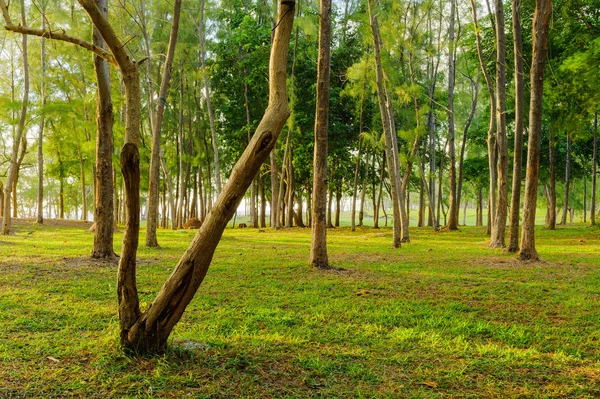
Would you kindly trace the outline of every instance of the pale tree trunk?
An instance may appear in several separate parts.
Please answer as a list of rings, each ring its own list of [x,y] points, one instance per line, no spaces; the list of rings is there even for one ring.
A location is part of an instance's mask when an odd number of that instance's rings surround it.
[[[330,267],[328,259],[326,237],[327,239],[326,220],[327,188],[328,181],[327,168],[329,105],[329,93],[331,50],[331,22],[332,4],[331,0],[320,0],[319,27],[319,40],[316,103],[315,130],[314,158],[313,165],[312,233],[312,239],[309,260],[309,265],[322,269]]]
[[[18,174],[18,164],[19,149],[22,139],[25,134],[25,126],[27,115],[29,96],[29,80],[28,45],[27,34],[22,34],[22,56],[24,85],[21,110],[18,124],[16,134],[13,138],[12,152],[6,182],[4,188],[3,216],[1,229],[2,235],[7,235],[11,233],[11,227],[12,223],[11,214],[11,195],[16,187],[16,182]],[[22,25],[26,27],[25,1],[21,0],[21,13]],[[6,11],[5,20],[7,16],[8,11]],[[5,8],[3,4],[3,14]]]
[[[365,173],[364,178],[362,183],[361,194],[361,204],[360,204],[358,220],[359,221],[358,226],[363,226],[364,214],[365,201],[368,181],[369,177],[369,160],[370,152],[367,147],[365,158]]]
[[[135,274],[131,274],[123,287],[130,290],[122,292],[132,295],[120,295],[121,335],[121,343],[128,349],[139,353],[164,351],[170,333],[182,315],[204,278],[222,234],[249,186],[273,147],[289,114],[287,103],[286,74],[287,55],[291,30],[294,17],[293,11],[294,5],[293,1],[281,2],[280,22],[275,32],[269,72],[270,80],[269,105],[250,144],[237,162],[227,183],[199,231],[154,300],[144,314],[140,312],[135,287]]]
[[[275,151],[274,149],[270,155],[270,167],[271,171],[270,175],[271,179],[271,202],[270,211],[271,227],[275,228],[279,228],[278,207],[279,202],[278,189],[278,175],[276,157]]]
[[[385,153],[387,161],[393,212],[394,216],[393,235],[393,240],[392,244],[395,249],[401,247],[401,211],[402,207],[398,197],[400,190],[398,183],[398,173],[397,162],[394,157],[392,130],[389,111],[387,106],[386,95],[383,85],[383,69],[381,63],[381,41],[377,15],[374,11],[375,4],[373,0],[369,0],[368,3],[370,23],[371,27],[374,45],[374,53],[376,65],[376,77],[377,91],[380,113],[382,121],[383,132],[385,140]]]
[[[217,192],[217,195],[220,194],[222,188],[220,170],[219,152],[214,117],[212,106],[210,93],[208,85],[208,81],[205,56],[205,42],[204,19],[204,14],[205,0],[200,0],[201,17],[198,28],[200,47],[200,54],[204,88],[204,97],[207,109],[211,134],[214,162],[215,180]]]
[[[148,195],[147,229],[145,245],[149,247],[158,247],[159,245],[156,234],[158,223],[158,212],[160,173],[161,136],[162,124],[172,67],[178,35],[179,23],[181,7],[181,0],[175,0],[171,25],[168,48],[162,76],[158,99],[158,104],[152,125],[152,145],[150,165],[150,171]],[[201,7],[201,14],[203,11],[203,7],[204,2],[202,0]]]
[[[529,133],[526,181],[524,197],[523,218],[523,224],[519,256],[520,260],[540,259],[535,247],[535,222],[540,156],[540,142],[542,122],[544,72],[548,46],[548,36],[549,24],[552,12],[552,0],[536,0],[536,8],[534,13],[531,78],[531,94],[528,135]]]
[[[523,133],[524,127],[524,76],[523,55],[522,32],[520,12],[521,4],[521,0],[512,0],[512,15],[513,23],[515,82],[515,123],[514,146],[513,177],[511,199],[509,237],[508,252],[516,252],[518,248],[520,209],[522,165]]]
[[[459,199],[457,193],[455,137],[454,110],[454,97],[455,75],[456,70],[455,65],[455,41],[454,37],[455,13],[455,1],[451,0],[450,5],[451,10],[450,14],[449,33],[448,42],[449,40],[448,65],[448,145],[449,157],[449,174],[450,190],[449,207],[448,230],[458,230],[458,221]]]
[[[596,225],[595,215],[596,213],[596,195],[597,173],[597,166],[598,144],[598,111],[595,111],[594,116],[594,126],[593,147],[592,170],[591,204],[590,213],[590,222],[592,226]]]
[[[462,196],[463,186],[464,164],[464,159],[465,155],[468,132],[474,117],[476,110],[478,101],[479,87],[480,72],[479,71],[475,80],[473,80],[469,75],[468,77],[471,83],[472,92],[472,96],[471,109],[468,117],[464,127],[460,153],[459,160],[459,173],[457,187],[457,198],[459,203]],[[466,225],[466,221],[462,224]],[[465,215],[466,213],[466,207],[465,209]]]
[[[549,188],[548,215],[548,219],[547,228],[553,231],[556,227],[556,177],[555,173],[556,151],[556,147],[555,134],[553,129],[551,127],[550,131],[549,146]]]
[[[470,0],[475,29],[476,45],[480,67],[485,79],[488,90],[490,107],[490,118],[487,137],[488,156],[489,178],[488,223],[488,235],[493,229],[494,221],[494,217],[496,210],[496,198],[495,194],[496,186],[496,142],[495,138],[496,122],[496,98],[494,94],[494,87],[490,76],[485,66],[481,41],[480,29],[478,24],[477,15],[477,8],[474,0]]]
[[[505,246],[505,238],[506,222],[508,210],[508,146],[506,122],[506,39],[504,23],[504,12],[502,0],[495,0],[496,42],[496,87],[497,107],[496,111],[497,123],[496,139],[498,152],[497,169],[497,189],[498,191],[495,218],[489,247],[493,248],[501,248]]]
[[[363,83],[363,89],[361,94],[361,98],[359,116],[359,140],[358,153],[357,157],[354,177],[353,192],[352,202],[351,221],[351,230],[354,231],[356,230],[356,206],[358,190],[358,185],[362,154],[363,144],[363,139],[362,137],[364,121],[364,106],[366,91],[366,70],[365,72],[365,77]],[[359,225],[362,225],[362,219],[361,217]]]
[[[567,216],[569,200],[569,193],[571,173],[571,142],[569,134],[567,132],[566,139],[566,156],[565,177],[564,198],[563,203],[563,207],[560,225],[566,225],[567,221]]]
[[[183,205],[186,188],[184,183],[185,169],[185,161],[184,159],[185,155],[184,132],[184,92],[183,69],[183,63],[180,67],[180,88],[179,93],[180,97],[179,118],[178,140],[179,144],[179,163],[178,186],[179,188],[178,193],[175,223],[177,229],[183,229]]]
[[[37,210],[37,224],[43,224],[43,212],[44,190],[44,168],[43,145],[43,140],[45,124],[46,89],[46,85],[45,85],[47,65],[46,64],[46,54],[45,37],[41,37],[41,65],[42,71],[40,85],[40,91],[42,112],[40,117],[38,143],[38,187]],[[42,30],[46,30],[46,17],[45,13],[47,4],[47,1],[41,1],[42,23]]]
[[[394,165],[396,176],[396,189],[398,205],[400,226],[400,236],[401,242],[410,242],[408,225],[409,227],[409,219],[405,207],[405,201],[404,194],[407,188],[401,178],[396,128],[393,110],[391,98],[386,86],[384,84],[384,91],[386,98],[386,103],[389,121],[389,137],[391,145],[392,159],[396,165]],[[418,136],[415,140],[415,145],[413,146],[413,150],[415,149],[418,142]],[[410,167],[407,167],[407,175],[410,175]],[[394,219],[396,218],[394,214]]]
[[[81,184],[82,206],[82,216],[81,220],[87,221],[87,206],[86,189],[85,170],[85,166],[82,152],[81,147],[78,142],[77,148],[80,166],[80,178]]]

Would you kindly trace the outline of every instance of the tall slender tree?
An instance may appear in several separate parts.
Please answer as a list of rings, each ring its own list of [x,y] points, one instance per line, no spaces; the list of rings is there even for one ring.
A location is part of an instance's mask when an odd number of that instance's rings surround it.
[[[552,13],[552,0],[536,0],[536,8],[534,13],[533,30],[533,46],[532,63],[530,75],[531,93],[529,119],[529,132],[527,166],[523,213],[523,224],[519,256],[520,260],[538,260],[539,256],[535,247],[535,220],[540,159],[540,144],[542,121],[543,90],[545,65],[548,48],[548,38],[549,24]]]
[[[312,228],[312,239],[309,264],[322,269],[329,267],[326,238],[327,234],[326,223],[327,191],[327,148],[329,116],[329,93],[331,50],[331,18],[332,6],[331,0],[320,0],[319,27],[319,53],[318,60],[315,127],[315,137],[313,171]]]
[[[524,77],[523,54],[522,32],[521,21],[521,0],[512,0],[512,6],[514,61],[515,99],[515,120],[513,176],[511,196],[510,219],[508,252],[516,252],[518,249],[518,244],[521,190],[522,162],[524,118]]]

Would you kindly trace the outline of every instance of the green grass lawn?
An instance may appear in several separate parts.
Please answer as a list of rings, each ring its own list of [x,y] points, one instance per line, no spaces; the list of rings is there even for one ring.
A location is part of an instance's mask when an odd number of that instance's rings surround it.
[[[324,272],[308,268],[310,229],[271,230],[227,229],[204,283],[174,331],[168,353],[150,358],[132,358],[123,354],[118,345],[118,321],[116,313],[116,266],[88,259],[93,238],[83,224],[41,227],[22,221],[15,236],[0,237],[0,398],[307,398],[600,398],[600,230],[579,224],[552,231],[538,229],[538,248],[544,262],[520,264],[513,255],[486,248],[485,228],[466,227],[459,232],[432,233],[429,229],[411,229],[412,243],[395,250],[391,248],[391,230],[363,228],[353,234],[347,227],[328,231],[330,262],[346,270]],[[139,248],[138,286],[143,306],[150,302],[194,234],[188,231],[159,231],[162,250]],[[119,252],[121,234],[114,239]]]

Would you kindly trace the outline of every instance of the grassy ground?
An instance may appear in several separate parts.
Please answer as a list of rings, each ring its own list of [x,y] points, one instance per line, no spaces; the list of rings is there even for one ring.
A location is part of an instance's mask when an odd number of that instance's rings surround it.
[[[0,239],[0,393],[0,398],[184,398],[600,398],[600,231],[577,224],[552,232],[539,229],[538,248],[545,261],[540,263],[518,263],[511,254],[486,248],[485,228],[465,228],[457,233],[434,233],[426,229],[412,229],[412,243],[395,250],[390,247],[391,230],[360,229],[354,233],[344,228],[328,232],[330,260],[345,271],[321,272],[306,267],[311,233],[306,229],[258,232],[252,229],[227,230],[203,285],[173,333],[174,341],[166,355],[139,359],[124,356],[118,346],[114,265],[88,260],[93,236],[79,223],[41,227],[25,222],[18,225],[17,235]],[[151,300],[194,233],[160,231],[161,250],[140,249],[138,279],[140,295],[144,304]]]

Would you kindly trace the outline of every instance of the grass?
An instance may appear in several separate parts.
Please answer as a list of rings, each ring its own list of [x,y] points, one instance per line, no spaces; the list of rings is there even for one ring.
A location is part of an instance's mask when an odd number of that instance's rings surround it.
[[[434,233],[427,229],[411,229],[412,243],[394,251],[389,229],[330,230],[328,236],[330,261],[345,271],[323,272],[307,268],[310,239],[309,229],[270,230],[227,229],[204,283],[176,328],[168,352],[160,357],[133,358],[125,356],[118,347],[118,321],[116,313],[116,266],[88,259],[93,238],[80,223],[39,227],[23,221],[15,235],[0,240],[0,398],[478,398],[600,398],[600,242],[598,229],[578,225],[538,231],[538,250],[545,261],[536,263],[518,263],[512,254],[486,248],[485,228],[465,227],[459,232]],[[153,297],[194,234],[188,231],[160,231],[161,250],[139,248],[138,290],[145,306]],[[121,234],[114,240],[119,251]]]

